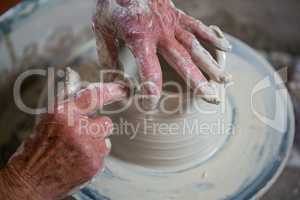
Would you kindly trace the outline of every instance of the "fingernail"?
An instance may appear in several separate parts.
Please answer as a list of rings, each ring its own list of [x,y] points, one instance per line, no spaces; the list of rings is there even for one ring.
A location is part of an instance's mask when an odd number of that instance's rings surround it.
[[[205,101],[209,103],[215,104],[219,104],[221,101],[218,94],[217,89],[213,84],[208,83],[203,85],[202,84],[199,88],[198,86],[198,90],[200,90],[201,94],[199,96]]]
[[[206,83],[202,84],[204,83],[201,84],[197,87],[198,91],[199,89],[201,93],[207,95],[215,95],[216,93],[216,89],[212,84],[208,83]]]
[[[226,38],[223,38],[221,44],[222,42],[222,46],[223,46],[225,51],[227,51],[227,52],[232,50],[232,46]]]
[[[217,42],[216,47],[223,51],[228,52],[230,52],[232,50],[232,46],[226,38],[221,38],[223,39],[220,39],[218,43]]]
[[[219,27],[215,25],[211,25],[210,28],[214,30],[214,31],[217,35],[218,37],[223,38],[226,36],[224,34]]]
[[[215,34],[216,34],[219,39],[220,37],[220,42],[221,43],[215,44],[219,46],[217,47],[224,51],[231,51],[232,47],[232,46],[226,38],[224,34],[220,28],[218,26],[212,25],[211,27],[210,25],[211,31],[212,29]]]
[[[105,142],[107,149],[109,149],[110,150],[112,146],[110,139],[106,138],[105,141]]]
[[[232,82],[233,77],[232,76],[231,74],[226,73],[223,78],[223,82],[226,84],[228,84],[228,83]]]
[[[221,76],[220,75],[217,81],[218,83],[223,84],[227,84],[231,82],[232,82],[232,75],[228,73],[224,72],[223,73]]]
[[[159,103],[160,97],[156,96],[142,96],[139,100],[143,109],[146,111],[148,111],[153,110],[157,108],[157,104]]]

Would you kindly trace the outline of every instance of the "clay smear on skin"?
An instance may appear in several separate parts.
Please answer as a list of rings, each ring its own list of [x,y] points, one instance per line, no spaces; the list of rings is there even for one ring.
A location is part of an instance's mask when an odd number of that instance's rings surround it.
[[[122,6],[115,0],[111,0],[110,2],[109,0],[109,9],[106,10],[106,13],[103,14],[106,16],[110,16],[114,13],[122,17],[130,16],[134,16],[139,14],[143,14],[150,11],[149,5],[148,4],[148,0],[131,0],[131,1],[128,7]]]
[[[180,55],[180,54],[177,50],[173,49],[172,48],[172,53],[178,58],[180,62],[179,63],[180,66],[185,66],[186,72],[186,74],[185,74],[188,80],[192,80],[192,72],[189,67],[190,63]],[[197,81],[195,81],[195,87],[199,89],[204,93],[208,95],[216,95],[216,92],[213,87],[210,87],[207,81],[199,80]]]
[[[201,62],[202,66],[199,66],[205,69],[205,71],[211,75],[216,75],[221,73],[221,70],[218,70],[217,65],[218,65],[217,63],[212,57],[201,45],[198,41],[197,39],[193,39],[192,44],[192,54],[194,58],[194,59],[198,61],[199,62],[195,64],[199,65]],[[210,66],[208,63],[211,63],[217,67],[215,68]],[[202,60],[202,62],[199,61]]]
[[[109,27],[113,25],[108,23],[115,18],[119,18],[120,22],[117,19],[117,23],[121,23],[121,25],[114,28],[120,29],[120,26],[126,26],[125,31],[129,33],[136,33],[140,32],[139,27],[141,26],[131,26],[127,19],[131,22],[130,17],[139,16],[147,16],[147,12],[151,12],[151,5],[155,11],[154,7],[161,3],[167,5],[171,7],[175,7],[172,1],[166,0],[161,1],[145,0],[132,0],[127,3],[125,0],[123,4],[121,0],[113,0],[109,1],[107,0],[103,0],[99,5],[98,9],[103,12],[97,12],[102,16],[97,16],[101,19],[98,20],[106,20],[104,24],[106,23]],[[210,101],[215,102],[215,98],[211,98],[211,95],[215,95],[216,93],[215,89],[206,84],[205,87],[202,83],[206,81],[204,77],[200,75],[198,71],[195,71],[194,63],[188,58],[184,58],[181,54],[181,52],[175,49],[171,49],[168,51],[172,51],[172,55],[176,58],[177,71],[182,72],[185,79],[192,81],[192,87],[200,90],[204,94],[206,94],[205,99]],[[217,64],[210,55],[208,57],[205,52],[201,52],[202,49],[198,47],[191,47],[193,52],[201,59],[204,57],[201,63],[217,65]],[[207,27],[199,21],[191,18],[185,18],[189,24],[193,22],[193,26],[199,25],[200,32],[208,31],[210,32],[204,35],[208,37],[207,35],[215,35],[212,29]],[[213,77],[217,77],[218,81],[223,79],[220,76],[222,73],[210,66],[207,67],[211,73]],[[148,64],[141,56],[137,56],[136,60],[140,68]],[[150,19],[145,19],[144,21],[145,25],[150,27],[153,26],[153,21]],[[116,33],[122,38],[122,30],[117,30],[116,29]],[[142,43],[145,41],[134,41],[137,43]],[[102,17],[103,15],[107,17],[106,19]],[[143,46],[147,49],[147,44]],[[160,78],[158,73],[156,77]],[[181,12],[181,16],[185,13]],[[145,49],[141,52],[145,53]],[[179,67],[184,69],[179,70]],[[163,14],[159,12],[158,15]],[[139,75],[144,78],[142,74]],[[177,14],[174,10],[170,9]],[[131,44],[126,44],[129,46]],[[136,47],[131,47],[131,49]],[[197,86],[201,85],[201,87]],[[171,22],[168,23],[172,24]]]

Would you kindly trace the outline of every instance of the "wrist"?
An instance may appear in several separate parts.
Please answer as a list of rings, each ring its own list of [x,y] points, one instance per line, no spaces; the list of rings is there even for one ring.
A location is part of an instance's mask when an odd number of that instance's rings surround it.
[[[19,174],[17,172],[13,167],[8,165],[8,166],[3,169],[0,170],[0,196],[8,200],[18,200],[22,199],[27,200],[44,200],[34,189],[34,187]]]

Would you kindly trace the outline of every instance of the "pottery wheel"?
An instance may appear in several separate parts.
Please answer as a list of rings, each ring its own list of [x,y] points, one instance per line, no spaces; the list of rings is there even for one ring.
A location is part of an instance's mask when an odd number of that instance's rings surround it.
[[[72,196],[79,200],[180,200],[184,199],[191,200],[197,199],[206,200],[241,200],[256,199],[262,196],[276,180],[284,168],[293,142],[294,132],[294,118],[290,99],[283,82],[268,63],[252,49],[236,39],[228,36],[228,38],[233,46],[233,52],[227,56],[227,70],[234,76],[234,84],[227,87],[226,104],[227,111],[222,117],[226,123],[231,123],[232,127],[230,134],[219,138],[214,141],[207,137],[209,153],[205,153],[201,145],[197,146],[198,154],[193,154],[189,159],[181,159],[187,155],[180,156],[181,163],[177,166],[167,161],[160,165],[144,162],[136,162],[132,159],[113,152],[106,160],[106,170],[95,179],[91,184]],[[30,53],[35,54],[37,49],[43,48],[44,44],[39,44],[51,30],[68,26],[80,28],[90,23],[91,15],[95,2],[92,0],[52,1],[34,0],[36,1],[25,1],[12,12],[7,23],[1,19],[1,29],[14,31],[9,35],[16,47],[17,55],[21,54],[27,45],[33,43]],[[44,65],[45,58],[50,58],[46,65],[53,66],[65,62],[69,63],[68,56],[63,52],[72,50],[69,45],[80,44],[93,38],[93,34],[87,34],[91,37],[77,37],[67,34],[67,38],[73,38],[73,40],[59,40],[60,46],[58,53],[48,52],[53,48],[46,48],[46,54],[30,61],[38,62],[36,66]],[[8,132],[1,139],[1,145],[9,141],[9,134],[17,129],[20,134],[19,126],[13,123],[23,115],[15,116],[15,112],[6,112],[10,114],[5,118],[3,127],[9,127]],[[2,66],[11,66],[5,45],[1,45],[1,60]],[[87,77],[91,70],[86,66],[82,70]],[[24,135],[31,133],[31,128],[25,131]],[[159,154],[160,158],[164,158],[169,154]],[[29,94],[30,99],[34,99],[35,95]],[[197,118],[204,119],[204,116],[198,115]],[[12,119],[11,123],[6,123],[7,119]],[[91,62],[91,58],[87,55],[86,59]],[[172,153],[169,148],[167,153]],[[72,9],[72,13],[66,11]],[[7,29],[10,24],[14,25]],[[34,29],[32,24],[37,25]],[[95,49],[95,45],[91,48]]]
[[[238,40],[228,36],[233,46],[233,52],[228,55],[226,68],[234,76],[234,84],[227,87],[226,98],[226,112],[224,116],[226,122],[231,124],[230,134],[225,137],[218,138],[211,142],[215,148],[210,149],[211,153],[205,157],[203,151],[195,155],[192,160],[186,160],[178,167],[174,167],[171,162],[166,162],[162,165],[152,164],[145,162],[136,162],[129,156],[123,156],[121,151],[114,153],[106,159],[106,168],[104,172],[94,179],[91,184],[80,192],[73,196],[79,200],[92,199],[135,200],[143,199],[148,200],[158,200],[205,199],[214,200],[253,199],[261,196],[271,186],[281,173],[283,169],[293,142],[294,132],[294,118],[289,96],[282,80],[274,71],[268,63],[253,50]],[[159,158],[167,158],[173,152],[168,150],[166,155]],[[135,152],[129,146],[128,151]],[[134,157],[141,155],[136,153]],[[205,119],[203,116],[196,116]]]

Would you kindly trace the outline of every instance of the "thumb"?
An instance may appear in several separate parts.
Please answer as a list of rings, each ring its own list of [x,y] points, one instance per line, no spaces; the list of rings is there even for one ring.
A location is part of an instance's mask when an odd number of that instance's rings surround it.
[[[127,97],[128,95],[128,88],[124,85],[117,83],[94,83],[96,84],[92,84],[87,88],[80,91],[73,97],[71,97],[58,106],[58,110],[64,110],[65,113],[69,111],[71,113],[74,111],[78,112],[84,115],[92,112],[96,110],[97,109],[101,108],[105,105],[121,100]]]

